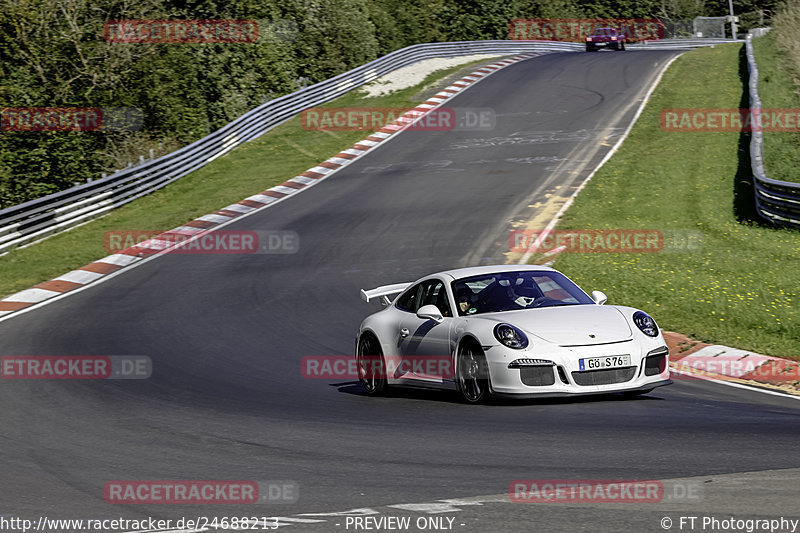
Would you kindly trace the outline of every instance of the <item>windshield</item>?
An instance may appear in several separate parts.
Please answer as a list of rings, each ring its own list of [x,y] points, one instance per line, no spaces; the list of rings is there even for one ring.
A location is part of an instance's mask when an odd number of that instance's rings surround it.
[[[480,275],[453,281],[452,288],[456,299],[459,315],[464,316],[477,314],[568,305],[595,304],[581,289],[562,274],[550,271],[523,271],[521,272],[506,272]]]

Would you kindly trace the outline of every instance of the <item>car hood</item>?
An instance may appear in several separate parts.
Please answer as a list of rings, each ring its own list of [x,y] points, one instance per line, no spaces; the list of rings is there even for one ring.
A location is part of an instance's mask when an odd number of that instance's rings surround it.
[[[580,346],[617,342],[630,339],[633,333],[627,320],[621,311],[612,306],[588,305],[563,306],[497,313],[491,316],[492,320],[511,324],[548,342],[563,346]]]

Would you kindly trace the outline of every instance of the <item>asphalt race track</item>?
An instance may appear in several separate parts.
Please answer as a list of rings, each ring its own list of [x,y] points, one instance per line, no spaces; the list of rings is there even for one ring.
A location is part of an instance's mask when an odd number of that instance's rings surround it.
[[[385,398],[366,398],[357,382],[304,379],[299,369],[302,356],[353,354],[355,330],[362,318],[380,306],[359,300],[359,289],[407,281],[443,268],[505,262],[511,224],[534,217],[545,194],[566,196],[592,171],[629,124],[643,96],[673,52],[553,53],[518,63],[492,75],[449,102],[449,106],[493,108],[497,116],[494,130],[406,132],[301,194],[230,224],[226,230],[290,230],[300,235],[299,253],[280,255],[168,255],[152,260],[88,289],[0,323],[0,353],[7,355],[149,355],[154,372],[148,380],[66,381],[0,381],[0,515],[61,518],[224,516],[280,516],[371,509],[379,516],[450,517],[456,531],[663,531],[660,517],[688,515],[714,514],[747,518],[799,517],[800,401],[706,382],[680,380],[637,401],[611,397],[468,406],[444,392],[404,391]],[[301,488],[298,503],[242,506],[111,505],[104,502],[103,485],[110,480],[291,480]],[[703,485],[701,501],[652,504],[512,504],[503,500],[513,479],[669,479],[690,478]],[[307,522],[287,521],[289,531],[354,531],[342,516],[305,516]],[[444,499],[463,499],[440,507],[386,507],[391,505],[431,503]]]

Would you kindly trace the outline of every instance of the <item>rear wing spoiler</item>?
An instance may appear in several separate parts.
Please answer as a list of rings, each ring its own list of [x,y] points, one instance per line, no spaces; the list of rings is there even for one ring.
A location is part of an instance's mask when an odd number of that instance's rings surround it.
[[[382,286],[376,288],[371,290],[367,290],[361,289],[360,294],[362,299],[366,302],[368,302],[373,299],[380,297],[383,305],[389,305],[391,302],[387,296],[402,292],[411,285],[411,281],[407,283],[404,283]]]

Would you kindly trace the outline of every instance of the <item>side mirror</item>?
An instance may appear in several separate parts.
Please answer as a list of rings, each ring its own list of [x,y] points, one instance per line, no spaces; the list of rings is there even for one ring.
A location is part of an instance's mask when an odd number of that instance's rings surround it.
[[[441,323],[443,320],[443,316],[439,309],[434,305],[424,305],[417,311],[416,316],[422,319],[429,319],[433,320],[437,323]]]
[[[591,293],[591,297],[594,302],[598,305],[602,305],[607,302],[607,297],[602,291],[598,291],[596,290]]]

